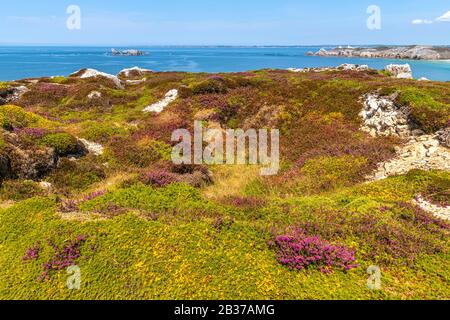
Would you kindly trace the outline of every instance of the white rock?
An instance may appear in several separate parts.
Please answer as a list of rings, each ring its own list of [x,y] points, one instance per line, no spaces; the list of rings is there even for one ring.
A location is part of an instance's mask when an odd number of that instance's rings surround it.
[[[425,200],[420,196],[418,196],[413,202],[419,207],[423,210],[433,214],[435,217],[447,220],[450,220],[450,206],[445,207],[441,207],[433,204]]]
[[[430,135],[425,135],[423,131],[419,130],[414,130],[409,126],[407,115],[396,106],[393,101],[394,97],[380,97],[376,94],[368,94],[363,97],[363,103],[364,107],[360,114],[363,121],[363,125],[361,129],[373,136],[395,136],[409,140],[407,143],[396,148],[396,156],[389,161],[379,164],[377,170],[370,176],[366,178],[370,181],[383,179],[394,175],[405,174],[411,170],[416,169],[426,170],[437,169],[450,171],[450,150],[440,144],[438,134]]]
[[[143,83],[148,79],[146,78],[142,78],[144,79],[136,80],[126,80],[126,84],[127,83],[131,85],[135,85]]]
[[[84,139],[79,139],[79,140],[85,147],[89,152],[97,156],[99,156],[103,154],[104,152],[104,147],[100,144],[93,142],[88,141]]]
[[[143,111],[147,113],[152,112],[157,113],[161,113],[168,105],[176,100],[178,96],[178,90],[174,89],[172,89],[166,94],[164,99],[145,108]]]
[[[361,130],[367,132],[373,136],[382,136],[395,135],[401,137],[411,136],[411,133],[407,124],[408,123],[407,116],[399,110],[391,99],[383,97],[380,97],[376,94],[369,94],[363,97],[363,103],[364,107],[359,116],[364,120]]]
[[[431,81],[429,79],[425,77],[422,77],[417,80],[419,81]]]
[[[401,64],[403,65],[397,64],[390,64],[385,67],[385,71],[389,72],[392,76],[396,78],[407,79],[413,79],[412,70],[409,64]]]
[[[345,63],[347,64],[343,64],[338,67],[339,68],[343,69],[344,70],[354,70],[358,67],[354,64],[349,64]]]
[[[44,181],[40,181],[42,182],[39,182],[39,186],[43,189],[49,191],[52,189],[52,184],[48,182]]]
[[[101,98],[102,96],[103,95],[99,92],[97,91],[93,91],[89,93],[87,97],[88,97],[89,100],[91,100],[95,98]]]
[[[79,76],[81,79],[90,78],[94,78],[99,76],[107,78],[111,80],[115,83],[118,88],[123,88],[121,81],[118,77],[110,74],[106,73],[93,69],[85,69],[83,73]],[[78,71],[71,75],[73,75],[81,71]]]
[[[152,70],[145,69],[135,66],[135,67],[124,69],[119,72],[118,75],[122,75],[126,77],[129,77],[132,72],[136,72],[141,75],[147,72],[152,72]]]
[[[302,72],[304,72],[304,69],[298,68],[289,68],[286,70],[297,73]]]

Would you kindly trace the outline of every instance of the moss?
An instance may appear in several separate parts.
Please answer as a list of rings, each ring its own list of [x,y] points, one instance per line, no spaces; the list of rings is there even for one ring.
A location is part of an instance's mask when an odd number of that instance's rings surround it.
[[[50,147],[54,149],[58,155],[71,155],[69,154],[75,155],[79,153],[81,149],[80,145],[76,138],[70,134],[62,132],[63,133],[57,133],[49,134],[42,138],[40,142],[44,145]]]

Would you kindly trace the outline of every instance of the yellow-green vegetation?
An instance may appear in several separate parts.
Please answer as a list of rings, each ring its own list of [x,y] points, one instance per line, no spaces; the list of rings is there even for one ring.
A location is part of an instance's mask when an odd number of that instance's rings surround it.
[[[416,82],[391,78],[376,72],[353,72],[293,73],[276,69],[234,74],[151,73],[141,77],[142,83],[128,84],[120,91],[109,79],[41,78],[15,105],[0,106],[0,201],[0,299],[447,299],[450,295],[449,244],[450,224],[415,206],[413,200],[417,195],[449,203],[450,173],[443,171],[414,171],[377,182],[366,183],[365,178],[381,162],[390,160],[403,140],[387,137],[372,137],[360,131],[361,95],[376,91],[382,94],[398,93],[397,103],[411,111],[411,119],[422,131],[431,132],[445,128],[450,115],[450,83]],[[172,131],[180,128],[193,129],[194,118],[213,126],[225,128],[281,128],[281,170],[277,176],[261,177],[258,166],[207,165],[174,165],[171,161]],[[335,267],[330,274],[319,264],[291,270],[277,251],[280,240],[291,237],[294,230],[306,232],[308,241],[319,239],[319,244],[340,249],[353,264],[347,270]],[[44,148],[54,150],[55,166],[49,171],[39,172],[35,180],[19,179],[10,172],[8,164],[33,172],[40,168],[30,156]],[[179,98],[159,114],[142,113],[144,107],[161,99],[171,89],[179,89]],[[75,264],[81,269],[81,290],[68,290],[66,267]],[[382,290],[368,290],[366,270],[371,266],[381,267]],[[85,154],[77,138],[102,145],[102,154]],[[102,97],[87,98],[92,91],[100,92]],[[20,154],[21,161],[9,161]]]
[[[55,133],[46,135],[40,142],[45,145],[54,149],[59,155],[76,154],[80,147],[78,142],[76,138],[71,135],[67,133],[62,132],[60,133]]]
[[[399,102],[411,109],[411,114],[414,120],[428,132],[433,132],[440,128],[444,127],[450,119],[449,115],[450,113],[450,105],[448,101],[450,98],[450,94],[442,95],[438,90],[425,90],[412,87],[413,88],[406,88],[400,91]],[[443,100],[448,102],[443,102]]]
[[[25,111],[23,108],[17,106],[11,105],[0,106],[0,126],[5,129],[14,127],[17,128],[23,128],[27,127],[34,128],[51,128],[55,126],[55,123],[33,113]]]

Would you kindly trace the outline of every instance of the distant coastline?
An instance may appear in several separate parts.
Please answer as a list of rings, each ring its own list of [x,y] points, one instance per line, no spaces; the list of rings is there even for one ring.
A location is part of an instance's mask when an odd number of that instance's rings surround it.
[[[450,48],[442,46],[423,46],[415,45],[413,46],[389,46],[367,47],[336,47],[330,50],[323,48],[316,52],[308,52],[307,54],[311,56],[332,57],[349,57],[374,58],[420,60],[450,60]]]

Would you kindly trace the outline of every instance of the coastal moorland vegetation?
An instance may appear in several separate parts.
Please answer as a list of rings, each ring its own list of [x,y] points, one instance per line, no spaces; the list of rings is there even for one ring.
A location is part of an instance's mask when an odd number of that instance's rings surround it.
[[[450,173],[444,170],[414,170],[378,181],[366,181],[379,164],[395,157],[396,149],[406,142],[399,137],[373,136],[361,131],[361,97],[371,91],[385,96],[396,92],[396,103],[408,109],[410,118],[424,133],[432,133],[450,126],[450,83],[396,79],[375,71],[332,71],[297,73],[281,70],[260,70],[251,72],[216,74],[165,72],[150,72],[119,76],[124,85],[120,89],[112,79],[100,77],[82,79],[76,76],[32,79],[0,83],[0,88],[22,85],[28,88],[15,102],[0,106],[0,267],[0,299],[448,299],[450,295],[449,243],[450,223],[415,205],[413,200],[419,195],[440,206],[449,205]],[[171,160],[172,131],[179,128],[193,129],[194,120],[224,128],[280,128],[281,170],[277,176],[260,177],[258,167],[247,165],[174,165]],[[144,113],[143,108],[160,100],[172,89],[178,89],[179,97],[161,113]],[[81,290],[68,290],[66,268],[73,264],[81,267]],[[377,265],[381,270],[382,290],[369,290],[367,268]],[[95,155],[81,143],[82,139],[102,146],[102,151]]]

